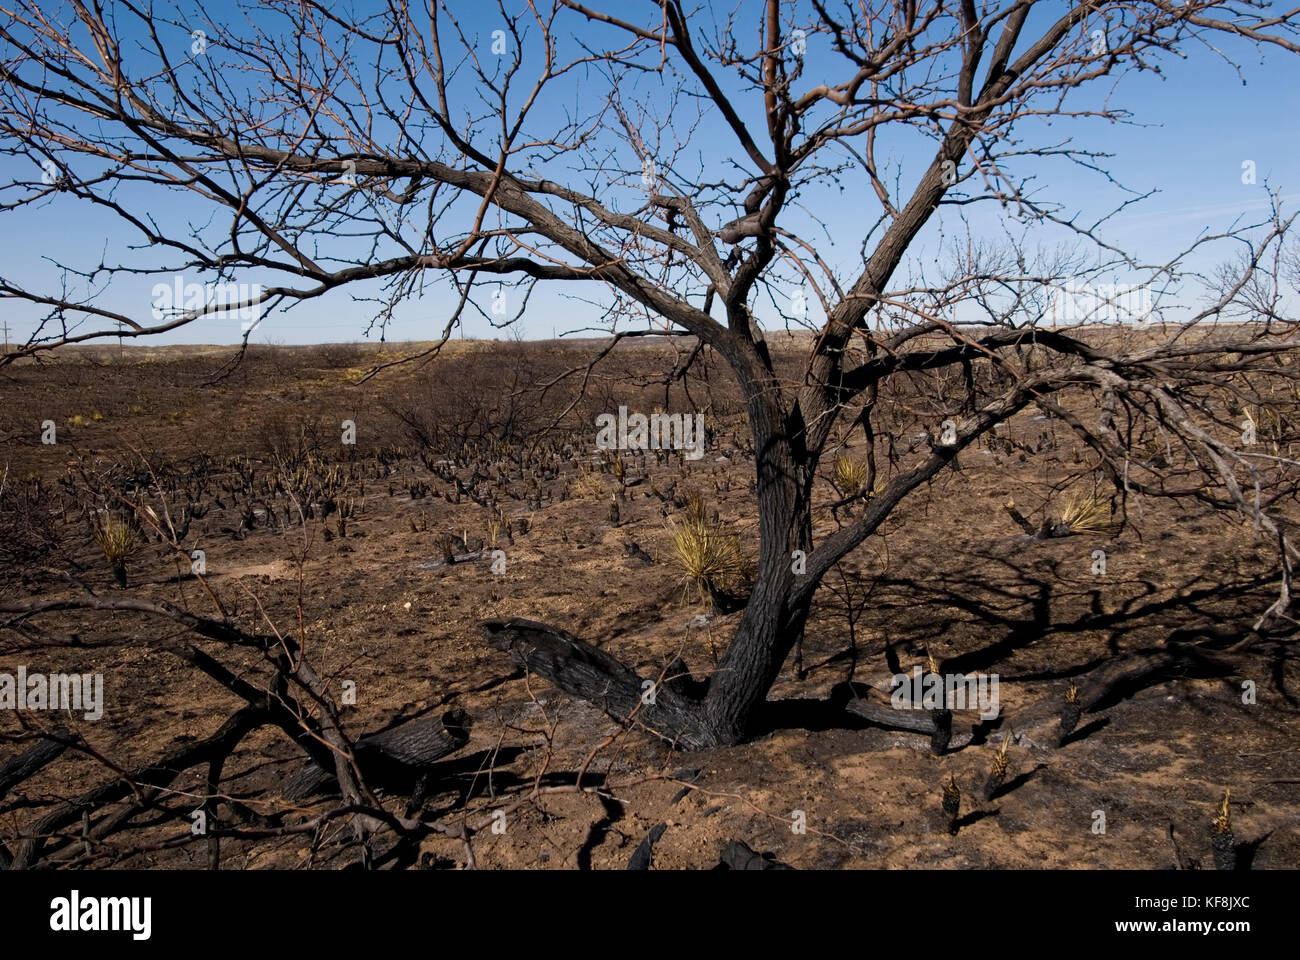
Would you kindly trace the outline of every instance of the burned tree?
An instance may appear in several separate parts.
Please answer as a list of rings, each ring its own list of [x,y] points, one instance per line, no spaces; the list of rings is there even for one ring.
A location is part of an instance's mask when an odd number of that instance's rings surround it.
[[[1118,109],[1089,95],[1126,71],[1156,68],[1163,56],[1225,37],[1288,57],[1299,52],[1296,18],[1222,0],[1067,4],[889,2],[839,8],[764,0],[722,17],[668,0],[628,13],[565,0],[501,16],[496,33],[480,36],[441,2],[419,10],[400,3],[354,23],[311,1],[265,5],[225,28],[195,8],[179,21],[160,23],[127,6],[110,18],[78,2],[71,33],[25,3],[4,22],[0,124],[11,161],[27,160],[32,178],[5,188],[7,206],[81,203],[109,211],[159,258],[156,271],[188,270],[225,283],[252,271],[281,278],[219,308],[280,309],[369,281],[383,286],[373,328],[437,277],[454,293],[436,352],[483,293],[486,279],[514,284],[518,318],[538,282],[590,287],[616,321],[612,336],[681,335],[724,361],[743,398],[756,459],[757,568],[742,615],[716,670],[697,678],[679,663],[644,701],[644,679],[612,655],[554,627],[519,620],[488,623],[488,638],[558,685],[685,748],[737,743],[750,733],[784,662],[801,635],[822,577],[874,533],[908,495],[956,464],[963,450],[1030,406],[1072,428],[1119,499],[1170,496],[1242,513],[1276,542],[1288,574],[1297,551],[1276,508],[1295,483],[1280,445],[1293,435],[1279,415],[1274,453],[1244,452],[1236,439],[1243,410],[1295,395],[1296,321],[1285,314],[1298,266],[1282,210],[1223,237],[1200,237],[1176,258],[1152,264],[1106,240],[1104,216],[1087,225],[1060,200],[1045,200],[1025,186],[1049,158],[1096,170],[1098,152],[1028,127],[1029,120],[1120,120]],[[158,321],[4,278],[0,290],[48,310],[34,335],[2,363],[111,335],[143,339],[218,311],[218,305],[177,303]],[[812,507],[824,456],[853,428],[868,440],[869,466],[861,509],[831,530],[816,528]],[[942,214],[988,205],[998,210],[1005,242],[989,247],[970,233],[941,276],[900,276],[925,229]],[[1092,316],[1053,316],[1051,307],[1121,270],[1158,295],[1151,307],[1161,324],[1115,325],[1100,339]],[[933,424],[889,470],[877,463],[878,401],[901,384],[928,398]],[[818,247],[826,185],[842,187],[864,222],[860,263],[838,269]],[[778,375],[759,314],[809,329],[807,362],[795,381]],[[1198,276],[1185,257],[1225,238],[1246,252],[1184,301]],[[197,199],[210,215],[202,224],[171,222],[148,208],[175,190]],[[573,95],[592,108],[557,125],[544,106]],[[725,134],[725,145],[698,159],[694,139],[704,125]],[[1065,254],[1034,252],[1035,241],[1068,234],[1078,246]],[[907,145],[912,164],[890,171],[881,144]],[[95,280],[139,268],[103,263],[81,273]],[[1285,622],[1289,592],[1256,625]],[[813,53],[836,79],[808,80]],[[637,79],[664,85],[647,101]],[[1079,396],[1100,415],[1080,416]]]

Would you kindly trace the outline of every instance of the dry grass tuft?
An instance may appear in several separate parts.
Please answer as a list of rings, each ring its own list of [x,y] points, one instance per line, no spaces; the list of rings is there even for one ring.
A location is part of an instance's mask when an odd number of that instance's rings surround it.
[[[589,468],[586,464],[579,464],[579,471],[573,481],[573,489],[579,499],[597,498],[603,496],[605,485],[604,478],[602,474]]]
[[[1111,531],[1111,514],[1109,506],[1095,492],[1088,495],[1074,495],[1066,502],[1061,521],[1074,534],[1105,534]]]

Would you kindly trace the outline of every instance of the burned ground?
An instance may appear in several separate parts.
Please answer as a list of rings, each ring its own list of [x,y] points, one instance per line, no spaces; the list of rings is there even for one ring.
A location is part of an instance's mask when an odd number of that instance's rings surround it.
[[[1034,523],[1059,513],[1069,492],[1094,489],[1088,451],[1058,422],[1027,411],[959,456],[959,466],[903,502],[881,531],[825,578],[803,644],[772,691],[767,728],[744,746],[679,752],[524,673],[485,641],[481,621],[515,616],[559,626],[655,678],[679,655],[700,678],[715,664],[740,613],[719,613],[671,564],[671,534],[695,494],[751,555],[756,547],[753,456],[740,406],[717,365],[665,387],[663,376],[689,347],[639,344],[617,349],[576,397],[591,345],[454,343],[443,358],[354,383],[379,356],[372,348],[257,348],[229,376],[213,380],[230,351],[165,348],[64,352],[53,365],[12,365],[1,380],[3,599],[135,595],[213,615],[208,597],[180,554],[153,538],[127,561],[127,588],[118,588],[85,516],[117,494],[174,516],[195,505],[183,545],[205,551],[206,581],[244,629],[296,633],[354,736],[459,708],[473,719],[467,744],[435,765],[422,815],[452,821],[505,809],[504,830],[480,829],[472,843],[478,867],[624,868],[649,832],[664,823],[651,855],[654,867],[712,868],[733,839],[795,867],[1166,867],[1211,865],[1209,824],[1227,787],[1241,865],[1284,868],[1300,862],[1295,661],[1285,640],[1250,637],[1250,625],[1278,595],[1277,548],[1238,517],[1177,501],[1128,499],[1125,523],[1093,535],[1031,538],[1008,515],[1008,498]],[[32,747],[20,730],[66,725],[84,741],[0,798],[0,839],[11,851],[42,817],[97,786],[215,733],[242,701],[166,649],[185,632],[170,622],[122,610],[22,618],[0,636],[0,669],[104,674],[104,719],[0,710],[0,765]],[[306,755],[270,725],[247,736],[224,766],[216,812],[222,868],[337,866],[352,861],[341,821],[304,834],[287,829],[339,804],[336,796],[285,797]],[[157,792],[141,790],[55,832],[42,865],[206,866],[210,845],[189,831],[208,768],[200,763]],[[890,679],[931,655],[949,672],[998,674],[1002,716],[991,723],[959,711],[950,747],[936,756],[925,734],[876,726],[858,701],[889,709]],[[593,418],[620,406],[702,412],[711,432],[705,457],[596,451]],[[903,470],[962,388],[958,380],[881,398],[881,473]],[[438,835],[380,858],[380,866],[464,866],[463,841]],[[1132,675],[1086,705],[1073,736],[1057,747],[1057,720],[1072,680],[1085,691],[1131,667]],[[270,673],[260,653],[203,640],[198,645],[256,685]],[[995,754],[1010,735],[1008,772],[991,801],[980,794]],[[818,537],[859,505],[833,511],[828,457]],[[809,345],[780,339],[773,345],[793,381]],[[955,835],[940,805],[950,777],[963,792]],[[400,815],[410,797],[391,790],[380,795]],[[344,420],[356,423],[356,445],[340,443]],[[56,424],[57,444],[39,442],[45,420]],[[845,437],[847,456],[861,455],[861,433]],[[792,832],[796,810],[805,813],[807,832]]]

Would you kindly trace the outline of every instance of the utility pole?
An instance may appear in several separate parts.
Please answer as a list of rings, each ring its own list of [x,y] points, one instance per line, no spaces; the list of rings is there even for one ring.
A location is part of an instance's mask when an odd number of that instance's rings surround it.
[[[9,327],[7,318],[3,321],[4,341],[4,352],[6,355],[9,351]]]

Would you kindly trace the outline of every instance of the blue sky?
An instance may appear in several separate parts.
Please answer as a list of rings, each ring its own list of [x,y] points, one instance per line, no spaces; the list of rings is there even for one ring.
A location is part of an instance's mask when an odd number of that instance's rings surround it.
[[[1221,46],[1241,64],[1245,85],[1235,69],[1198,43],[1187,46],[1188,58],[1161,57],[1162,77],[1150,72],[1126,74],[1115,86],[1106,80],[1083,100],[1107,95],[1111,104],[1131,111],[1135,127],[1091,119],[1054,121],[1051,137],[1074,136],[1075,145],[1115,154],[1103,163],[1116,179],[1135,192],[1161,191],[1112,220],[1104,236],[1151,261],[1167,258],[1203,231],[1216,232],[1266,215],[1268,189],[1280,191],[1292,211],[1300,199],[1300,131],[1291,109],[1300,84],[1300,62],[1293,55],[1226,40]],[[46,257],[84,268],[102,261],[148,263],[148,254],[128,250],[142,239],[109,214],[59,195],[38,207],[9,212],[0,235],[0,273],[33,288],[49,289],[59,282]],[[265,318],[253,337],[254,342],[302,343],[361,339],[373,310],[351,299],[360,289],[337,292]],[[877,208],[865,182],[855,176],[806,197],[826,226],[826,235],[809,233],[821,255],[849,275],[858,262],[861,239]],[[525,337],[539,338],[600,324],[600,310],[582,300],[608,301],[608,293],[593,284],[538,286],[522,324]],[[1064,162],[1013,168],[1037,174],[1045,196],[1088,214],[1115,206],[1127,196],[1101,178]],[[388,330],[387,340],[430,339],[440,330],[453,302],[446,284],[433,283],[424,295],[402,304]],[[172,275],[114,281],[98,303],[148,319],[149,288]],[[718,118],[709,116],[689,139],[683,155],[714,160],[740,154]],[[234,343],[241,335],[239,322],[226,316],[200,320],[155,342]],[[889,144],[902,166],[902,183],[912,183],[934,151],[905,134]],[[913,252],[918,264],[944,259],[940,228],[950,241],[959,225],[947,212],[928,228]],[[500,19],[493,6],[467,5],[465,27],[485,49]],[[532,122],[535,130],[554,129],[571,106],[574,89],[561,86],[558,96],[542,103]],[[37,309],[8,299],[0,302],[0,317],[9,324],[11,340],[28,334]],[[167,194],[157,216],[204,221],[208,211],[196,201]],[[977,236],[997,236],[1005,224],[996,203],[968,213]],[[662,104],[664,86],[656,76],[629,79],[628,90]],[[25,161],[0,157],[0,179],[32,179]],[[507,336],[476,315],[467,317],[463,333],[469,337]],[[819,65],[833,63],[812,37],[804,76],[813,82]],[[1233,252],[1229,244],[1198,254],[1197,264],[1207,269]],[[1254,162],[1256,184],[1242,184],[1242,163]],[[579,36],[609,37],[605,28],[584,27]],[[1060,235],[1047,230],[1030,241],[1055,242]],[[1028,122],[1021,131],[1031,136],[1048,136]],[[759,303],[758,316],[769,323],[779,322]],[[487,285],[479,299],[486,310],[493,286]],[[548,177],[559,179],[557,168],[547,167]]]

